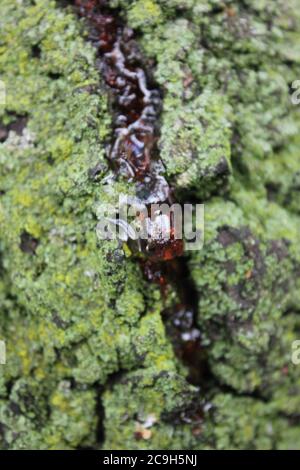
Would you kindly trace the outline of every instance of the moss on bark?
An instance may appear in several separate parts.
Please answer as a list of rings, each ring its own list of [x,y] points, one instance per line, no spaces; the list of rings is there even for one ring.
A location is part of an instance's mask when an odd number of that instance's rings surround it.
[[[117,205],[119,193],[134,194],[133,184],[115,179],[105,159],[105,146],[110,136],[111,114],[106,90],[98,73],[94,48],[89,44],[83,23],[69,10],[46,0],[0,0],[0,78],[7,86],[7,104],[0,109],[1,128],[0,159],[0,338],[7,342],[7,365],[0,365],[0,447],[4,449],[74,449],[80,447],[119,449],[242,449],[299,448],[300,368],[291,363],[291,342],[299,336],[299,232],[299,110],[290,103],[289,84],[300,76],[299,54],[300,14],[296,1],[232,1],[160,0],[112,1],[131,26],[139,32],[139,40],[149,65],[155,64],[154,77],[165,94],[159,146],[167,178],[172,182],[181,201],[191,198],[206,202],[204,249],[186,256],[199,297],[198,322],[206,351],[209,370],[200,389],[187,383],[187,371],[175,356],[170,339],[166,333],[161,315],[164,305],[158,286],[147,284],[128,248],[113,241],[99,241],[96,235],[97,207],[104,203]]]

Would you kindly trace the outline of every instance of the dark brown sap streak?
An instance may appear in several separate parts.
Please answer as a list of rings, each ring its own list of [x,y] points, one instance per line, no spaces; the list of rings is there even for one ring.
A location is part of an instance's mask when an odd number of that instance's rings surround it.
[[[162,105],[161,95],[158,89],[148,87],[148,75],[132,29],[124,25],[116,9],[109,8],[109,2],[103,0],[74,0],[78,14],[86,19],[90,34],[90,39],[97,50],[101,74],[112,96],[112,105],[114,113],[113,133],[107,157],[115,173],[134,183],[138,200],[148,207],[154,203],[161,204],[174,202],[171,188],[163,175],[164,169],[158,153],[157,143],[159,136],[158,124]],[[165,311],[163,315],[167,329],[171,335],[176,353],[190,368],[190,381],[194,383],[198,382],[202,352],[199,339],[200,334],[195,325],[195,306],[191,300],[196,297],[181,255],[183,254],[183,241],[175,238],[171,212],[170,219],[170,232],[169,239],[143,241],[140,247],[143,254],[140,264],[147,279],[160,285],[165,296],[169,288],[176,288],[180,301],[171,309]]]

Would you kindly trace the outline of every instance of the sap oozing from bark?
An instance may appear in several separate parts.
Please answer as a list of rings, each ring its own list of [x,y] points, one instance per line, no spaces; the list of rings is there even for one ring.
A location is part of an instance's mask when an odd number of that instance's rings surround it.
[[[158,154],[157,142],[159,137],[158,123],[162,104],[161,95],[158,89],[149,88],[147,75],[138,46],[134,38],[133,30],[125,26],[115,10],[109,8],[109,2],[102,0],[74,0],[78,13],[87,20],[90,31],[90,39],[97,50],[99,58],[99,69],[112,97],[112,104],[114,115],[112,140],[107,151],[107,157],[116,174],[135,183],[138,200],[147,207],[150,216],[150,204],[174,203],[172,189],[163,175],[164,168]],[[170,285],[177,290],[180,302],[164,312],[163,316],[166,321],[166,326],[171,335],[176,353],[190,368],[190,380],[197,383],[200,375],[196,371],[202,351],[199,344],[200,334],[195,325],[195,308],[191,299],[194,295],[194,291],[187,279],[188,274],[183,267],[182,255],[184,247],[183,241],[175,238],[172,212],[170,217],[170,232],[168,238],[141,240],[138,247],[144,255],[140,262],[144,274],[147,279],[160,285],[165,296]]]

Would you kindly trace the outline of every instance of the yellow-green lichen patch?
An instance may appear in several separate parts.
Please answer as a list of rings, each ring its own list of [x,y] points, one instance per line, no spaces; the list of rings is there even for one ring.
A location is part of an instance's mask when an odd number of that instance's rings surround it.
[[[164,96],[159,147],[166,174],[182,201],[205,199],[205,245],[202,251],[189,254],[189,267],[199,298],[198,321],[210,371],[200,390],[187,384],[185,369],[175,357],[161,317],[162,310],[178,296],[174,290],[163,303],[158,287],[146,283],[127,245],[97,239],[96,226],[101,218],[100,205],[117,207],[119,194],[134,195],[134,185],[115,178],[105,159],[105,147],[111,135],[111,112],[96,62],[95,51],[88,42],[83,24],[68,10],[46,0],[1,0],[0,37],[0,78],[7,85],[7,105],[0,108],[1,127],[10,130],[0,144],[0,335],[7,342],[7,364],[0,371],[0,447],[6,449],[71,449],[102,446],[108,449],[262,449],[299,447],[299,428],[295,419],[299,413],[299,369],[290,362],[291,344],[299,335],[298,307],[300,299],[299,265],[298,152],[299,117],[289,98],[289,85],[300,73],[297,46],[300,24],[296,0],[272,2],[261,0],[216,4],[215,0],[118,0],[111,2],[138,32],[139,41]],[[97,431],[105,426],[105,442],[99,442]],[[95,178],[93,169],[98,165],[100,169]]]

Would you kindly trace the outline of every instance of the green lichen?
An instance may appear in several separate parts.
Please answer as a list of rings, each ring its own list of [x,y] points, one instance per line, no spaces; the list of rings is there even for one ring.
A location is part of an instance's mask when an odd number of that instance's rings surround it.
[[[162,13],[161,9],[157,3],[150,0],[141,0],[134,3],[128,14],[128,20],[134,28],[145,27],[149,25],[153,26],[161,22],[162,18]]]
[[[0,367],[0,447],[4,449],[73,449],[85,447],[112,449],[242,449],[299,448],[300,429],[298,424],[300,387],[299,368],[291,363],[291,343],[299,337],[299,199],[298,110],[292,107],[288,86],[300,73],[298,48],[300,20],[296,1],[203,1],[189,0],[113,1],[131,26],[139,31],[140,46],[151,63],[155,63],[154,77],[164,94],[159,145],[166,175],[175,187],[179,201],[205,200],[205,241],[203,250],[187,254],[191,275],[199,296],[198,321],[208,366],[200,390],[186,382],[187,370],[176,357],[162,319],[162,311],[177,295],[173,291],[165,303],[157,286],[146,283],[128,247],[116,241],[99,241],[96,230],[101,204],[117,206],[119,194],[134,194],[134,185],[114,178],[105,158],[105,147],[112,131],[107,92],[97,71],[95,52],[89,43],[83,23],[70,11],[46,0],[0,0],[0,78],[7,86],[7,105],[0,109],[1,127],[23,122],[18,132],[11,130],[0,148],[0,338],[7,342],[7,364]],[[91,176],[96,165],[101,169],[95,178]],[[100,429],[105,428],[105,441],[100,440]]]

